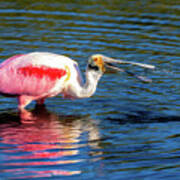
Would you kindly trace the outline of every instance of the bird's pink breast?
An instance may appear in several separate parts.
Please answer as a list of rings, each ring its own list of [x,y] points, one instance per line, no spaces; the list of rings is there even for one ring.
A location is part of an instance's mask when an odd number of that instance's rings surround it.
[[[62,78],[65,74],[66,76],[66,70],[62,69],[47,67],[45,66],[35,67],[31,65],[32,66],[28,66],[22,67],[18,69],[18,73],[23,74],[25,76],[33,76],[39,79],[41,79],[45,77],[46,77],[53,81],[54,80]]]

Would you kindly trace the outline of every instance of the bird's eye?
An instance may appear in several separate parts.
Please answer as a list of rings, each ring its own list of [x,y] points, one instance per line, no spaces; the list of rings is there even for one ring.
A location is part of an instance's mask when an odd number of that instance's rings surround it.
[[[98,60],[98,58],[94,58],[94,61],[97,62]]]

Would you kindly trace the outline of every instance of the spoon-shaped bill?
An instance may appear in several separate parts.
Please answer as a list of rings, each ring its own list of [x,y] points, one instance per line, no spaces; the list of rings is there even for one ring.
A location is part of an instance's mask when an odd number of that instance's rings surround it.
[[[139,66],[145,68],[151,69],[155,69],[155,67],[156,66],[147,64],[135,62],[122,60],[116,60],[114,59],[103,55],[103,60],[105,63],[109,63],[124,64],[129,64]]]
[[[152,80],[144,76],[142,76],[136,75],[136,74],[129,71],[125,70],[121,68],[115,67],[117,66],[110,65],[106,65],[106,67],[113,69],[117,71],[123,72],[127,73],[127,74],[132,76],[143,82],[148,82],[148,83],[152,82]]]

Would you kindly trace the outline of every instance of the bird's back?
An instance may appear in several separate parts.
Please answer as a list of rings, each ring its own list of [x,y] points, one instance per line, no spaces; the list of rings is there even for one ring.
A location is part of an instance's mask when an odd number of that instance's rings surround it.
[[[51,53],[45,52],[32,52],[34,53],[22,54],[16,55],[9,58],[0,64],[0,69],[4,68],[13,67],[13,68],[22,67],[26,65],[40,66],[43,65],[49,67],[53,67],[60,68],[64,66],[65,64],[69,64],[76,63],[76,62],[69,58],[65,56]]]
[[[0,64],[0,93],[4,94],[15,95],[19,95],[24,94],[34,96],[38,96],[46,93],[56,86],[57,81],[59,85],[61,79],[63,83],[67,78],[68,68],[73,67],[76,63],[68,57],[51,53],[43,52],[33,52],[35,53],[23,54],[14,56],[8,59]]]

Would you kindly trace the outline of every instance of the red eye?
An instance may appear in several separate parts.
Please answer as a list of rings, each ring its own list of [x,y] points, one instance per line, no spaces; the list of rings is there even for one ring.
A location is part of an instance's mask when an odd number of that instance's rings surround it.
[[[98,60],[98,58],[94,58],[94,61],[97,62]]]

